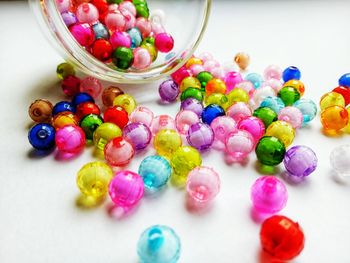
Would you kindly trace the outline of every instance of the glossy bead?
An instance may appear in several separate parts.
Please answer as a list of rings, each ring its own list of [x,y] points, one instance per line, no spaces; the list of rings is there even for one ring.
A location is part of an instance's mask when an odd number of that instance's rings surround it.
[[[171,78],[178,84],[180,84],[183,79],[192,75],[190,70],[186,69],[186,67],[182,67],[176,71],[172,74],[171,73]]]
[[[150,34],[152,30],[152,26],[150,22],[146,19],[142,17],[138,17],[140,18],[137,18],[135,26],[139,29],[141,33],[143,38],[148,37]]]
[[[182,140],[180,136],[175,130],[169,129],[163,129],[156,133],[153,143],[154,145],[154,149],[156,150],[157,154],[165,157],[170,158],[175,151],[182,145]]]
[[[243,119],[247,117],[253,116],[252,115],[252,111],[250,107],[250,106],[243,102],[239,102],[235,103],[227,109],[227,113],[226,111],[227,116],[228,116],[235,120],[236,122],[237,123]]]
[[[259,107],[253,112],[253,116],[257,117],[262,120],[266,128],[273,122],[277,120],[277,114],[271,109],[267,107]]]
[[[278,95],[282,100],[286,106],[290,106],[294,104],[294,103],[300,99],[300,93],[293,87],[284,86],[279,92]]]
[[[314,119],[317,113],[317,107],[315,103],[311,100],[307,99],[301,99],[299,100],[292,105],[297,108],[302,112],[303,116],[303,125],[306,125]]]
[[[213,79],[213,75],[210,72],[204,71],[201,72],[196,75],[197,80],[200,82],[202,88],[206,88],[205,87],[210,80]]]
[[[248,93],[244,90],[239,88],[235,88],[227,94],[228,102],[229,105],[231,105],[237,102],[241,102],[248,103],[249,101],[249,97]]]
[[[112,123],[103,123],[97,128],[93,134],[93,141],[95,146],[100,150],[104,150],[106,144],[114,138],[122,136],[122,132],[120,128],[116,125]]]
[[[109,41],[108,41],[104,39],[97,39],[92,46],[91,52],[93,56],[102,61],[108,61],[111,57],[111,56],[113,49]]]
[[[227,135],[226,141],[226,153],[230,155],[236,161],[241,161],[245,158],[254,150],[254,146],[255,144],[253,136],[248,132],[244,130],[237,130]]]
[[[62,112],[58,114],[52,119],[52,124],[56,130],[60,128],[62,128],[67,125],[78,125],[79,123],[79,118],[74,114],[70,112]]]
[[[125,32],[115,31],[111,36],[109,40],[113,48],[115,49],[119,47],[123,47],[130,48],[132,43],[132,41],[130,35]]]
[[[255,210],[260,213],[269,214],[273,214],[278,212],[283,209],[286,205],[288,197],[287,189],[286,188],[282,181],[273,176],[262,176],[255,181],[251,188],[251,199]]]
[[[135,151],[131,143],[127,140],[126,140],[122,137],[116,137],[107,143],[104,149],[104,155],[106,160],[109,165],[114,166],[124,166],[128,164],[129,164],[135,153]]]
[[[73,97],[71,104],[72,104],[74,108],[78,106],[80,103],[89,102],[93,102],[93,103],[95,102],[93,98],[93,97],[86,93],[82,92],[77,94]]]
[[[326,131],[335,132],[339,131],[347,125],[349,121],[349,115],[347,111],[344,107],[338,106],[331,106],[322,111],[321,116],[321,122],[323,126]]]
[[[224,80],[225,83],[227,88],[227,92],[229,92],[234,89],[237,85],[243,81],[243,79],[240,73],[238,72],[233,71],[229,72],[225,75]]]
[[[154,114],[151,110],[146,107],[141,106],[137,106],[135,110],[130,114],[129,121],[132,123],[139,122],[144,124],[149,127],[151,127],[154,116]]]
[[[341,86],[350,87],[350,73],[347,73],[343,75],[339,78],[338,84],[339,82],[339,86]]]
[[[250,81],[243,81],[239,83],[234,87],[244,90],[250,97],[251,97],[254,92],[255,91],[254,86]]]
[[[130,142],[133,146],[135,150],[141,150],[146,148],[150,143],[152,138],[152,134],[149,128],[149,127],[142,123],[136,122],[126,125],[123,129],[123,137]]]
[[[58,9],[60,13],[68,11],[69,7],[70,9],[71,1],[69,0],[55,0],[57,8]]]
[[[281,80],[274,79],[270,79],[268,80],[263,82],[262,86],[265,87],[263,86],[268,86],[273,88],[277,94],[283,86],[283,84]]]
[[[274,166],[277,165],[283,161],[286,150],[284,145],[278,138],[269,136],[265,136],[261,138],[256,146],[255,150],[257,157],[258,160],[264,165],[270,166]]]
[[[197,123],[193,124],[190,126],[186,137],[189,144],[193,147],[201,151],[207,150],[207,149],[211,147],[214,141],[214,133],[212,129],[208,124],[201,123]]]
[[[93,134],[98,127],[103,123],[103,119],[99,116],[94,114],[88,114],[90,115],[86,115],[80,122],[80,126],[83,130],[85,134],[87,140],[92,140],[93,136]]]
[[[143,196],[144,192],[144,184],[141,176],[136,173],[129,171],[118,171],[115,175],[109,184],[109,195],[114,204],[118,207],[124,208],[126,210],[136,205],[140,200]]]
[[[140,46],[142,41],[142,35],[139,29],[135,27],[130,29],[127,32],[131,38],[132,43],[131,44],[131,48],[135,48]]]
[[[316,155],[314,151],[310,148],[306,146],[292,146],[286,153],[284,159],[284,165],[289,175],[294,177],[301,178],[308,176],[316,170],[318,160]]]
[[[92,25],[92,29],[94,32],[95,38],[96,40],[100,39],[104,39],[108,40],[110,36],[109,33],[109,32],[105,25],[101,23],[96,23]]]
[[[192,75],[196,76],[202,72],[206,71],[205,70],[203,65],[194,64],[189,68],[192,73]]]
[[[52,103],[50,101],[44,99],[40,99],[33,101],[28,110],[28,113],[31,119],[36,122],[46,122],[50,121],[51,116],[53,107]]]
[[[205,98],[205,105],[216,104],[223,108],[225,111],[229,105],[229,100],[226,95],[219,93],[212,93],[212,94]]]
[[[89,102],[85,102],[80,104],[76,107],[76,116],[80,119],[81,119],[87,115],[91,114],[100,115],[100,108],[95,103]]]
[[[28,139],[33,148],[34,148],[38,150],[43,150],[43,151],[52,149],[55,145],[55,131],[54,127],[49,124],[42,123],[38,123],[29,130],[28,135]]]
[[[275,65],[269,65],[264,71],[264,79],[266,80],[275,79],[280,80],[282,77],[282,69],[279,67]]]
[[[197,78],[193,77],[187,77],[182,80],[180,85],[179,87],[181,92],[185,91],[186,89],[191,87],[192,88],[196,88],[200,89],[201,88],[201,84]]]
[[[293,259],[300,254],[304,247],[304,241],[305,241],[303,232],[299,224],[284,216],[278,215],[274,215],[263,222],[261,226],[260,235],[260,239],[263,250],[269,254],[276,259],[284,261]]]
[[[158,55],[158,52],[153,44],[148,43],[143,41],[140,46],[141,47],[147,50],[151,56],[152,62],[153,62],[157,59]]]
[[[125,70],[129,68],[132,64],[134,59],[133,53],[131,48],[122,47],[118,47],[113,51],[112,56],[112,60],[118,69]]]
[[[75,71],[73,66],[69,63],[66,62],[59,64],[56,69],[57,77],[62,80],[68,77],[69,76],[73,76],[75,75]]]
[[[301,111],[297,108],[293,106],[289,106],[280,110],[279,114],[278,115],[278,120],[287,122],[288,123],[295,129],[299,128],[302,126],[303,122],[303,115]]]
[[[250,81],[253,85],[255,89],[256,89],[260,88],[263,82],[263,79],[261,75],[257,73],[248,73],[250,74],[246,75],[244,79],[247,81]]]
[[[121,89],[115,86],[110,86],[106,88],[105,88],[102,93],[102,101],[104,106],[109,107],[113,106],[113,102],[116,97],[124,93]]]
[[[236,123],[231,117],[225,116],[221,116],[216,118],[215,118],[210,125],[213,131],[214,135],[214,140],[220,144],[223,145],[225,144],[227,136],[232,132],[236,131]]]
[[[186,135],[191,125],[199,122],[199,118],[197,114],[191,111],[187,110],[182,110],[184,111],[181,111],[176,115],[175,122],[177,130],[180,134]]]
[[[170,34],[164,33],[160,33],[155,36],[155,45],[159,52],[166,53],[170,52],[173,49],[174,45],[174,40]]]
[[[331,166],[338,176],[342,177],[346,177],[345,178],[350,176],[350,164],[349,160],[350,156],[350,145],[340,145],[342,146],[338,146],[333,149],[330,155],[330,162]]]
[[[251,116],[253,117],[247,117],[243,119],[238,123],[237,128],[240,130],[244,130],[250,133],[254,139],[254,141],[256,144],[265,133],[265,126],[264,124],[259,118],[255,117]]]
[[[56,103],[52,109],[52,116],[54,116],[62,112],[70,112],[74,113],[75,111],[72,104],[70,102],[66,101],[61,101],[57,103]]]
[[[300,80],[301,76],[301,72],[300,71],[297,67],[293,66],[290,66],[284,70],[282,74],[283,80],[285,82],[286,82],[293,79],[298,80]]]
[[[282,121],[278,120],[270,124],[266,130],[266,136],[272,136],[277,138],[284,144],[286,148],[291,145],[295,137],[295,131],[293,127],[289,123]]]
[[[349,104],[350,104],[350,88],[341,86],[339,86],[334,89],[333,88],[333,92],[339,93],[340,94],[344,97],[345,105],[345,106]]]
[[[283,102],[279,97],[273,96],[266,96],[262,102],[261,102],[259,106],[262,107],[267,107],[271,109],[278,114],[285,106]]]
[[[135,109],[137,105],[137,104],[135,100],[131,95],[127,94],[122,94],[118,96],[113,100],[113,106],[120,106],[126,110],[128,114],[131,114]]]
[[[109,108],[104,112],[104,121],[107,122],[113,123],[122,129],[128,122],[129,121],[128,114],[125,109],[119,106],[114,106]]]
[[[118,10],[122,12],[123,10],[127,10],[129,12],[135,17],[137,13],[136,14],[136,9],[133,3],[132,2],[124,1],[120,1],[119,5],[118,6]]]
[[[344,97],[340,94],[336,92],[329,92],[322,96],[320,100],[320,106],[321,112],[325,109],[332,106],[338,106],[345,107],[345,102]]]
[[[224,116],[225,115],[225,111],[218,105],[214,104],[211,104],[204,108],[203,112],[202,113],[202,121],[207,124],[210,125],[212,121],[216,118],[220,116]]]
[[[133,51],[134,58],[132,66],[133,67],[136,69],[137,69],[141,70],[146,68],[149,67],[152,62],[152,58],[148,50],[144,48],[140,47],[136,48]]]
[[[167,115],[158,115],[153,119],[151,127],[152,133],[153,135],[157,134],[160,130],[166,129],[170,129],[175,130],[176,128],[175,121],[171,116]]]
[[[141,0],[134,0],[133,2],[135,6],[138,18],[139,17],[143,17],[148,18],[149,16],[149,9],[147,3],[147,1]]]
[[[61,85],[63,92],[68,96],[73,96],[79,93],[80,89],[80,86],[81,82],[79,78],[75,76],[68,76],[62,81]]]
[[[218,93],[225,94],[226,92],[226,85],[224,81],[220,79],[216,78],[212,78],[214,79],[209,80],[205,86],[206,96],[208,96],[213,93]]]
[[[99,80],[93,77],[87,77],[83,79],[82,80],[80,86],[80,92],[83,92],[88,94],[94,98],[96,98],[101,94],[102,90],[102,86]]]
[[[174,263],[178,262],[180,255],[181,249],[181,245],[180,240],[176,233],[169,227],[160,225],[156,225],[148,228],[142,233],[139,239],[137,246],[137,251],[139,258],[140,262],[145,263]]]
[[[90,25],[85,23],[86,24],[75,24],[73,25],[69,28],[70,32],[72,35],[81,46],[86,47],[90,46],[94,41],[95,39],[94,33]]]
[[[185,67],[188,68],[189,68],[194,65],[203,65],[203,61],[199,58],[193,57],[191,58],[186,62]]]
[[[254,91],[252,97],[252,101],[254,102],[254,106],[257,107],[259,107],[264,100],[268,97],[275,97],[276,94],[274,89],[268,86],[264,86],[264,87],[259,88]]]
[[[288,81],[282,86],[287,87],[294,87],[300,94],[300,96],[303,96],[305,91],[305,87],[303,83],[299,80],[297,80],[293,79]]]
[[[76,10],[76,15],[80,23],[89,23],[89,24],[93,23],[97,21],[99,17],[99,13],[97,9],[93,4],[87,3],[83,3],[79,5]]]
[[[85,135],[83,131],[79,126],[71,125],[67,125],[62,128],[59,128],[56,133],[55,140],[57,148],[61,151],[67,153],[75,154],[80,152],[84,147],[86,142]]]
[[[201,116],[203,111],[203,107],[202,102],[194,98],[187,98],[181,102],[181,107],[180,105],[181,110],[188,110],[192,111],[198,115],[199,116]]]
[[[181,101],[182,101],[188,98],[194,98],[200,101],[203,101],[204,96],[202,92],[202,91],[197,88],[195,88],[189,87],[191,88],[187,88],[184,92],[182,92],[180,97]]]
[[[138,172],[142,178],[144,182],[145,190],[149,193],[153,193],[158,191],[162,189],[167,183],[171,175],[172,171],[171,165],[168,160],[158,155],[149,156],[142,160],[139,167]]]
[[[169,79],[161,83],[158,90],[159,92],[160,97],[162,101],[168,103],[176,101],[177,98],[180,92],[180,89],[178,85],[175,81]]]
[[[344,127],[342,131],[348,134],[350,134],[350,107],[349,105],[346,109],[348,113],[349,120],[347,125]]]
[[[203,53],[199,54],[198,58],[199,58],[204,62],[208,61],[213,59],[213,55],[211,53],[207,52],[201,52]]]
[[[67,11],[63,12],[61,14],[62,19],[67,27],[69,27],[74,24],[78,23],[78,20],[75,14],[71,12]]]
[[[234,60],[241,70],[247,70],[245,69],[249,66],[250,62],[250,56],[246,53],[242,52],[235,54]]]
[[[116,31],[121,31],[121,32],[125,30],[126,20],[125,22],[125,18],[119,11],[117,12],[109,12],[105,17],[105,24],[109,30],[113,32]]]

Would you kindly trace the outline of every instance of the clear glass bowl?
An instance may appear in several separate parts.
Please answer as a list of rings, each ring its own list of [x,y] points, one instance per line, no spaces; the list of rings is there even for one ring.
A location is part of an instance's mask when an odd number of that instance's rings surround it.
[[[150,67],[145,70],[130,69],[124,72],[118,71],[112,68],[95,58],[82,47],[78,43],[70,33],[63,21],[54,0],[29,0],[29,3],[34,12],[45,35],[66,60],[71,62],[80,70],[85,73],[107,81],[118,83],[141,83],[154,81],[170,74],[180,68],[187,59],[192,55],[202,38],[207,24],[211,6],[211,0],[148,0],[151,15],[153,10],[159,9],[165,12],[166,18],[165,26],[166,31],[172,35],[175,41],[174,49],[169,54],[159,54],[158,58]]]

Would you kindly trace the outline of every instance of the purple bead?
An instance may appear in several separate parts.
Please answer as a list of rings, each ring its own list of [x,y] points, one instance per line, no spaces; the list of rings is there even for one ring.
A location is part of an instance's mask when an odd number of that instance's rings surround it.
[[[180,92],[179,86],[178,85],[175,81],[171,80],[167,80],[160,84],[159,89],[159,94],[162,101],[167,102],[174,102],[177,98]]]
[[[144,124],[139,122],[134,122],[136,123],[131,123],[127,125],[123,128],[123,137],[129,141],[133,146],[135,150],[141,150],[145,148],[149,145],[150,142],[152,137],[152,134],[149,127]]]
[[[181,110],[189,110],[195,112],[200,118],[201,116],[203,111],[203,107],[202,103],[198,100],[194,98],[188,98],[181,102]]]
[[[212,129],[209,125],[202,123],[198,123],[191,125],[188,131],[187,138],[188,143],[195,148],[201,151],[203,151],[211,147],[214,141],[214,133]]]
[[[78,21],[74,13],[68,11],[66,12],[61,13],[62,18],[67,27],[68,27],[78,22]]]
[[[311,174],[316,169],[318,160],[317,159],[316,155],[313,150],[306,146],[294,146],[287,151],[284,158],[284,165],[289,175],[295,177],[302,178],[307,176]]]

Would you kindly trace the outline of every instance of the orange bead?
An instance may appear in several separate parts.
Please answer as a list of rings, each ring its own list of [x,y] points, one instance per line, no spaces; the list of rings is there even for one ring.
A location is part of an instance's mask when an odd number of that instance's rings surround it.
[[[206,87],[206,96],[208,96],[212,94],[213,93],[218,93],[225,94],[227,89],[225,82],[223,80],[216,78],[214,78],[207,82]]]
[[[195,64],[199,65],[203,65],[203,61],[202,60],[198,58],[193,57],[191,58],[187,61],[187,62],[185,66],[187,68],[189,68],[193,65],[197,65]]]
[[[67,125],[78,125],[79,123],[79,118],[74,114],[70,112],[62,112],[58,114],[53,118],[52,123],[53,126],[56,130],[61,128]]]
[[[344,107],[335,105],[336,106],[331,106],[322,111],[321,116],[321,122],[323,126],[326,131],[333,131],[337,132],[343,128],[347,125],[349,120],[349,116],[348,112]]]
[[[305,91],[305,87],[303,83],[299,80],[291,79],[293,80],[290,80],[285,83],[284,83],[283,87],[294,87],[300,94],[300,96],[303,96]]]
[[[234,59],[234,60],[241,70],[244,70],[249,66],[250,62],[250,56],[246,53],[241,52],[237,54],[236,55]]]

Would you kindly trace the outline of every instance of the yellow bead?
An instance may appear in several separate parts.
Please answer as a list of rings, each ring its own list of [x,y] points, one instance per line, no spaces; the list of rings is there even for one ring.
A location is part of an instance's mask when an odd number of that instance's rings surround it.
[[[175,130],[167,129],[163,129],[156,134],[154,140],[154,147],[157,152],[157,154],[165,157],[170,158],[173,153],[182,145],[182,141],[180,136]]]
[[[190,58],[187,62],[185,66],[187,69],[191,67],[193,65],[197,65],[195,64],[199,65],[203,65],[203,61],[201,59],[193,57],[194,58]]]
[[[266,136],[272,136],[277,138],[283,143],[285,147],[287,147],[291,145],[294,139],[295,135],[295,131],[293,127],[289,123],[282,121],[275,121],[269,125],[266,131]]]
[[[95,146],[100,150],[104,150],[105,145],[114,138],[122,136],[122,132],[120,128],[116,125],[112,123],[103,123],[96,129],[93,135],[93,141]]]
[[[340,94],[336,92],[330,92],[328,93],[327,93],[321,97],[320,104],[321,111],[322,111],[328,107],[337,105],[338,106],[344,107],[345,106],[345,102],[344,97]]]
[[[70,112],[65,111],[67,112],[62,112],[56,115],[52,120],[52,125],[55,129],[59,129],[67,125],[79,125],[79,120],[77,116]]]
[[[237,102],[241,102],[248,103],[249,101],[249,97],[248,93],[244,90],[240,88],[236,88],[231,91],[231,92],[227,94],[228,102],[229,105],[232,105]]]
[[[220,106],[225,110],[228,108],[229,102],[227,96],[223,94],[219,93],[214,93],[205,98],[205,104],[206,106],[212,104],[216,104]]]
[[[344,127],[343,131],[350,134],[350,106],[348,107],[346,108],[348,109],[346,109],[348,113],[348,122],[346,126]]]
[[[294,79],[290,80],[285,83],[284,83],[283,87],[294,87],[300,94],[300,96],[304,96],[303,95],[305,91],[305,88],[304,83],[299,80]]]
[[[195,148],[188,146],[181,146],[174,152],[171,159],[171,163],[173,170],[172,180],[175,184],[179,186],[183,186],[186,182],[188,173],[193,169],[196,167],[200,166],[202,162],[202,159],[200,154]]]
[[[329,107],[322,111],[321,116],[321,122],[325,130],[328,132],[338,131],[347,126],[349,121],[349,114],[347,110],[344,107],[335,105],[336,106],[333,106]]]
[[[185,77],[181,82],[180,87],[180,91],[182,92],[186,90],[186,89],[190,87],[199,89],[201,88],[201,84],[197,78],[193,77]]]
[[[113,100],[113,106],[120,106],[124,108],[128,113],[130,115],[132,111],[136,108],[137,104],[135,100],[131,95],[127,94],[122,94],[118,96]]]
[[[86,164],[78,171],[77,176],[77,184],[82,194],[96,198],[103,197],[107,193],[108,189],[108,185],[110,181],[113,177],[113,172],[111,168],[106,164],[102,162],[93,162]]]
[[[220,93],[225,94],[227,89],[227,87],[224,81],[220,79],[216,78],[212,78],[212,79],[208,81],[205,88],[206,94],[207,97],[213,93]]]

